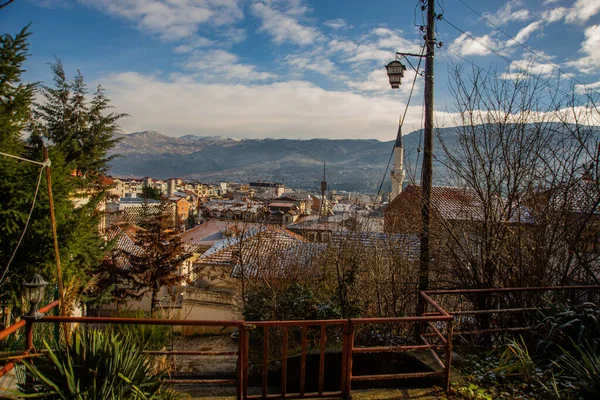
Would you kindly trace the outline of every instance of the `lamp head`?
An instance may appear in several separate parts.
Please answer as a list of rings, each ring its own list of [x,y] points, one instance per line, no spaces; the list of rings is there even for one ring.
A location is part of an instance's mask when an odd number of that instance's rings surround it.
[[[398,89],[401,83],[401,80],[404,76],[404,72],[406,68],[400,61],[396,60],[386,65],[387,74],[389,79],[389,82],[393,90],[394,89]]]
[[[33,317],[37,317],[38,313],[37,308],[38,303],[42,301],[45,293],[45,289],[48,284],[39,274],[35,274],[31,282],[23,282],[23,287],[25,296],[30,303],[31,304],[31,308],[28,316]]]

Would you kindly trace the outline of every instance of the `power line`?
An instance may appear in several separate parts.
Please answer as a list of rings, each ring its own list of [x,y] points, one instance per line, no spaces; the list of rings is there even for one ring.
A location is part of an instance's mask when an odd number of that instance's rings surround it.
[[[34,196],[30,210],[26,222],[25,226],[17,244],[11,256],[11,257],[0,278],[0,284],[2,283],[17,252],[27,231],[30,220],[35,206],[36,200],[38,195],[43,171],[45,167],[45,163],[40,163],[29,160],[25,160],[33,162],[37,164],[43,164],[39,171],[37,184],[35,189]]]
[[[400,127],[402,127],[407,114],[410,103],[412,97],[416,82],[418,76],[420,76],[419,71],[423,57],[419,57],[419,62],[415,71],[415,75],[412,84],[411,88],[407,102],[402,118],[400,121]],[[381,182],[377,193],[377,197],[380,195],[382,187],[385,181],[394,152],[394,148],[393,147]],[[425,50],[426,44],[422,47],[420,55],[423,55]]]
[[[457,0],[470,10],[476,14],[497,30],[519,45],[528,52],[532,54],[536,57],[548,64],[554,69],[568,77],[579,84],[585,86],[587,90],[592,90],[597,93],[599,93],[593,89],[587,88],[587,84],[581,81],[571,74],[563,70],[559,66],[548,59],[540,55],[535,51],[523,43],[512,36],[495,24],[488,18],[477,11],[469,5],[463,0]]]
[[[44,166],[48,166],[50,165],[46,162],[40,162],[24,158],[10,154],[0,152],[0,155],[19,160],[28,162],[39,165]]]
[[[521,73],[530,77],[535,77],[537,76],[530,71],[517,65],[513,64],[514,60],[498,52],[494,49],[486,44],[482,42],[469,33],[463,30],[444,18],[441,19],[455,29],[460,32],[464,35],[488,50],[495,55],[507,62],[509,66],[513,66],[521,71]],[[549,79],[547,80],[540,77],[540,80],[546,85],[554,89],[561,94],[568,97],[569,93],[566,92],[562,89],[550,83]]]
[[[503,79],[495,74],[486,69],[479,66],[473,62],[463,57],[459,54],[448,48],[445,49],[465,62],[469,64],[480,71],[498,80],[510,83],[516,90],[522,90],[515,84],[507,80]],[[553,108],[543,101],[537,100],[537,102],[545,106],[549,109]]]

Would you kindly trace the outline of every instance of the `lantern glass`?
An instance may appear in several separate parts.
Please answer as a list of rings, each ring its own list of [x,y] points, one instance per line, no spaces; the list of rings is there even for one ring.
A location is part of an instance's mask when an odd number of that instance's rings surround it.
[[[401,83],[401,79],[404,75],[406,68],[403,64],[396,60],[386,65],[387,74],[389,79],[389,82],[392,88],[397,89]]]
[[[42,301],[44,297],[45,289],[48,283],[38,274],[35,274],[31,282],[23,282],[24,295],[31,305],[30,315],[34,317],[37,313],[37,304]]]

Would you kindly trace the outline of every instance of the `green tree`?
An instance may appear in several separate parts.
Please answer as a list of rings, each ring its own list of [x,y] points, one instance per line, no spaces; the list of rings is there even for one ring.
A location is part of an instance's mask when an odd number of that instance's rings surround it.
[[[118,129],[116,123],[122,114],[107,113],[110,104],[100,91],[88,106],[85,101],[85,85],[80,73],[72,83],[67,83],[62,65],[58,62],[52,65],[55,87],[51,90],[44,88],[42,92],[46,102],[33,108],[32,103],[36,85],[21,83],[23,65],[27,58],[29,32],[26,28],[15,36],[7,35],[0,36],[0,151],[33,160],[42,161],[43,139],[51,139],[48,148],[52,174],[52,185],[59,245],[65,283],[70,281],[84,283],[89,279],[91,269],[100,264],[103,257],[103,244],[98,231],[99,214],[96,207],[104,194],[95,182],[79,180],[71,176],[72,170],[78,170],[80,174],[101,172],[111,158],[106,155],[114,143],[111,133]],[[17,251],[15,252],[31,208],[35,190],[41,171],[39,166],[0,155],[0,269],[0,289],[5,298],[11,296],[18,304],[21,282],[36,271],[52,282],[56,280],[56,272],[46,179],[41,179],[37,198],[27,230]],[[90,201],[74,203],[78,195]],[[23,138],[28,130],[30,135],[28,144]],[[98,138],[96,145],[90,138]],[[13,252],[15,256],[8,269]]]
[[[143,185],[141,195],[142,198],[147,199],[161,200],[163,194],[161,190],[157,188],[147,185]]]
[[[118,121],[128,114],[109,112],[113,108],[109,99],[105,96],[103,88],[99,85],[89,104],[86,102],[87,88],[80,70],[72,81],[68,82],[62,63],[59,59],[49,65],[54,75],[54,86],[42,86],[42,93],[44,102],[36,106],[35,114],[41,136],[55,143],[65,157],[65,161],[70,164],[77,177],[93,177],[108,170],[109,162],[116,156],[107,154],[118,143],[119,139],[114,137],[114,132],[119,131]]]
[[[181,271],[182,263],[192,255],[184,250],[181,238],[173,228],[173,211],[170,203],[163,199],[156,213],[152,212],[146,203],[144,206],[144,215],[140,230],[133,239],[134,243],[144,252],[130,251],[123,251],[130,265],[131,276],[134,282],[132,286],[137,292],[139,296],[150,293],[151,297],[151,315],[155,315],[160,302],[159,295],[160,289],[164,287],[171,290],[173,286],[179,285],[185,278]]]
[[[0,36],[0,152],[26,158],[33,158],[22,137],[23,132],[27,126],[30,114],[30,109],[35,89],[35,84],[22,83],[21,77],[24,71],[23,65],[27,58],[29,45],[28,40],[30,34],[27,27],[14,36],[7,34]],[[25,226],[33,198],[34,191],[40,171],[40,167],[30,163],[18,161],[4,156],[0,156],[0,242],[0,286],[6,296],[5,286],[18,267],[18,259],[14,260],[9,270],[9,262]]]

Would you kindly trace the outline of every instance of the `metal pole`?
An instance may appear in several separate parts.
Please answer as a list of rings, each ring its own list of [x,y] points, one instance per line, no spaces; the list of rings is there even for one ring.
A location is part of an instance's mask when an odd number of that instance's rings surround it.
[[[53,199],[51,177],[50,167],[49,162],[48,151],[46,147],[43,147],[44,160],[46,163],[46,169],[47,187],[49,199],[49,205],[53,237],[55,256],[57,271],[57,277],[59,292],[61,315],[66,317],[66,310],[64,300],[64,294],[62,276],[60,257],[58,243]]]
[[[27,317],[26,319],[25,332],[25,347],[26,351],[30,351],[34,348],[33,337],[33,328],[34,318],[32,317]]]
[[[432,161],[433,139],[433,116],[434,94],[434,64],[435,34],[434,30],[435,16],[434,5],[435,7],[435,0],[428,0],[427,11],[426,51],[425,70],[425,118],[424,141],[424,155],[422,167],[422,177],[421,181],[422,193],[422,225],[420,246],[419,291],[428,290],[429,284],[430,251],[429,246],[431,193],[432,181]],[[422,315],[425,310],[425,303],[422,297],[418,295],[418,304],[417,315]]]

